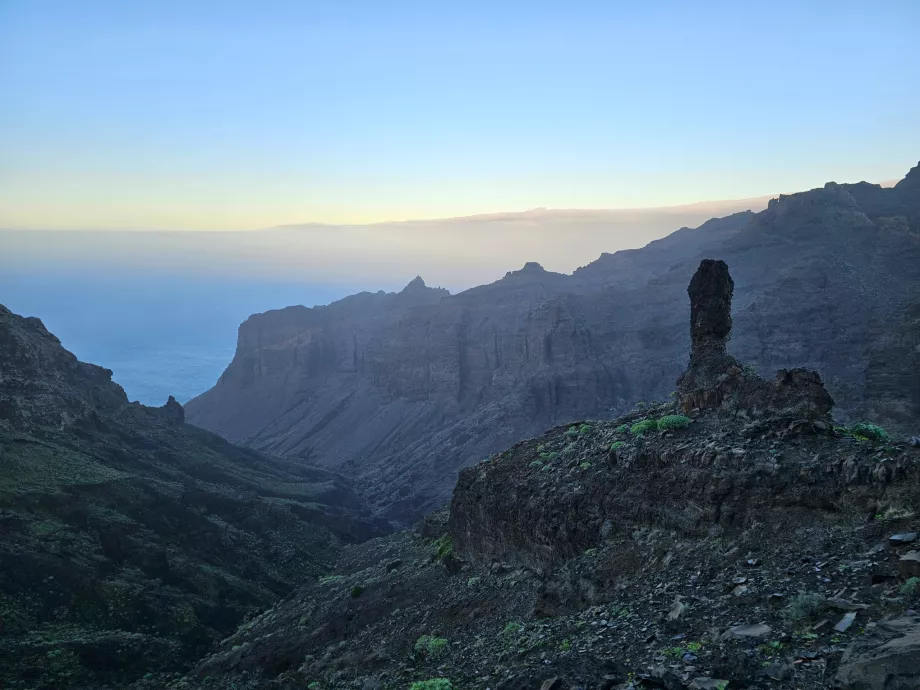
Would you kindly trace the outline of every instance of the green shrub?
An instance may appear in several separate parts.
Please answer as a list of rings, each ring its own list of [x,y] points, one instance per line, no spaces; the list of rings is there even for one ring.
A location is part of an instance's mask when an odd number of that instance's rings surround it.
[[[631,433],[636,436],[640,436],[649,431],[657,430],[658,425],[656,420],[646,419],[634,424],[630,429]]]
[[[416,652],[427,656],[431,658],[436,658],[442,655],[446,649],[448,643],[448,639],[427,635],[422,635],[416,642],[414,648]]]
[[[589,462],[582,462],[580,465],[580,469],[585,470],[587,470],[594,466],[593,465],[593,464]]]
[[[592,426],[588,424],[582,424],[579,428],[579,433],[582,434],[589,434],[592,430]]]
[[[911,577],[900,586],[900,594],[909,600],[920,599],[920,577]]]
[[[453,686],[449,680],[445,678],[436,678],[423,681],[417,681],[412,683],[409,690],[453,690]]]
[[[795,596],[783,610],[783,617],[790,621],[797,622],[805,621],[812,618],[818,614],[825,606],[826,600],[824,596],[816,593],[802,593]]]
[[[629,431],[629,425],[625,424],[622,424],[617,427],[613,430],[617,433],[625,433]]]
[[[888,433],[880,426],[873,424],[864,422],[851,425],[848,430],[851,436],[860,440],[870,440],[880,442],[886,442],[890,440]]]
[[[570,427],[566,429],[565,434],[566,436],[570,436],[570,437],[578,435],[580,429],[576,426],[570,426]]]
[[[657,421],[657,428],[660,430],[680,429],[688,427],[691,423],[691,419],[682,415],[665,415]]]
[[[364,591],[364,587],[361,585],[356,585],[351,588],[350,593],[351,597],[356,598],[362,595]]]
[[[435,548],[437,559],[442,560],[453,554],[453,546],[451,537],[449,535],[445,534],[433,543]]]
[[[542,461],[540,460],[534,460],[529,463],[530,468],[531,467],[542,467],[543,465]]]
[[[635,407],[638,408],[644,408],[646,407],[646,403],[643,401],[639,401],[635,403]]]
[[[508,622],[502,631],[502,635],[507,636],[516,635],[520,634],[524,627],[519,623],[511,621],[512,622]]]
[[[622,441],[616,441],[611,444],[610,449],[612,451],[614,451],[624,446],[626,444]]]
[[[477,576],[472,576],[467,581],[467,586],[472,588],[478,586],[481,581],[481,577]]]

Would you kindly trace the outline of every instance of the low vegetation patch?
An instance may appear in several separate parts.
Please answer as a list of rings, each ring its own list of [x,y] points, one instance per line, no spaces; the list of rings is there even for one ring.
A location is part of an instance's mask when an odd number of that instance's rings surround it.
[[[507,636],[517,635],[520,634],[524,627],[519,623],[512,621],[507,623],[502,631],[502,635]]]
[[[448,643],[448,639],[427,635],[422,635],[416,642],[414,648],[415,652],[426,656],[430,658],[436,658],[442,655],[446,649]]]
[[[853,424],[849,426],[836,426],[834,430],[843,435],[862,441],[874,441],[884,443],[890,441],[890,436],[884,428],[874,424],[865,422]]]
[[[900,590],[901,595],[907,599],[910,600],[920,599],[920,577],[911,577],[901,585]]]
[[[434,542],[435,553],[438,559],[443,560],[453,554],[453,546],[451,537],[446,534],[440,537],[439,539]]]
[[[443,678],[436,678],[423,681],[417,681],[412,683],[409,690],[453,690],[453,686],[449,679]]]
[[[634,424],[630,429],[631,433],[636,436],[640,436],[649,431],[653,431],[658,429],[658,424],[656,420],[646,419]]]
[[[691,423],[691,419],[682,415],[667,415],[660,418],[657,422],[657,428],[660,430],[669,430],[687,428]]]
[[[825,605],[826,601],[825,596],[815,593],[801,593],[792,598],[783,611],[783,616],[788,620],[794,622],[800,622],[808,620],[814,617],[821,612]]]
[[[630,427],[626,424],[622,424],[618,426],[613,430],[617,433],[626,433],[628,432]]]
[[[624,446],[625,445],[624,441],[616,441],[611,444],[610,449],[612,451],[614,451]]]

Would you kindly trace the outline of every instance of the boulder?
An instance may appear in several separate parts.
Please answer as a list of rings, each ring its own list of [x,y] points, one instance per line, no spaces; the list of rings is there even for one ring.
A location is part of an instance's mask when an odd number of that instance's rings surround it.
[[[902,579],[908,579],[912,577],[920,577],[920,551],[911,551],[904,555],[899,560],[899,574]]]
[[[837,688],[851,690],[915,690],[920,687],[920,617],[897,619],[877,624],[874,629],[855,639],[843,656],[835,679]]]

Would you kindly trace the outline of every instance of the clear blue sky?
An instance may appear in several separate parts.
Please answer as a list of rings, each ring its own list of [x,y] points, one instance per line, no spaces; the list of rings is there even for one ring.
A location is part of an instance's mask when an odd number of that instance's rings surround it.
[[[642,207],[751,196],[813,187],[829,179],[880,181],[902,176],[920,157],[920,2],[601,2],[347,2],[66,1],[0,0],[0,226],[239,228],[308,221],[357,222],[550,207]]]

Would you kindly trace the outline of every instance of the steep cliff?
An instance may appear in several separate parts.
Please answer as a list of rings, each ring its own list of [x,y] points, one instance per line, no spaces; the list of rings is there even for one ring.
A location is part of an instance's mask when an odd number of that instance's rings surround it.
[[[323,572],[343,544],[383,534],[386,526],[368,516],[351,487],[335,473],[233,446],[213,434],[183,423],[183,407],[171,398],[161,409],[130,404],[108,370],[78,361],[36,318],[21,318],[0,305],[0,686],[7,688],[123,687],[149,672],[184,669],[250,614],[275,602],[309,574]]]
[[[459,469],[502,447],[554,425],[579,418],[607,418],[628,411],[635,402],[666,398],[685,364],[688,345],[683,307],[685,288],[703,253],[726,260],[736,272],[734,352],[757,370],[801,366],[820,372],[843,418],[868,416],[910,432],[911,420],[878,403],[885,384],[866,385],[871,358],[920,292],[920,165],[894,188],[828,183],[825,187],[773,200],[765,211],[710,221],[696,230],[684,229],[643,249],[607,255],[571,276],[551,273],[532,263],[494,283],[451,296],[414,285],[414,301],[397,294],[359,295],[319,309],[295,308],[254,316],[241,326],[236,356],[216,386],[187,405],[190,422],[252,447],[339,468],[357,477],[372,504],[392,518],[412,520],[444,502]]]

